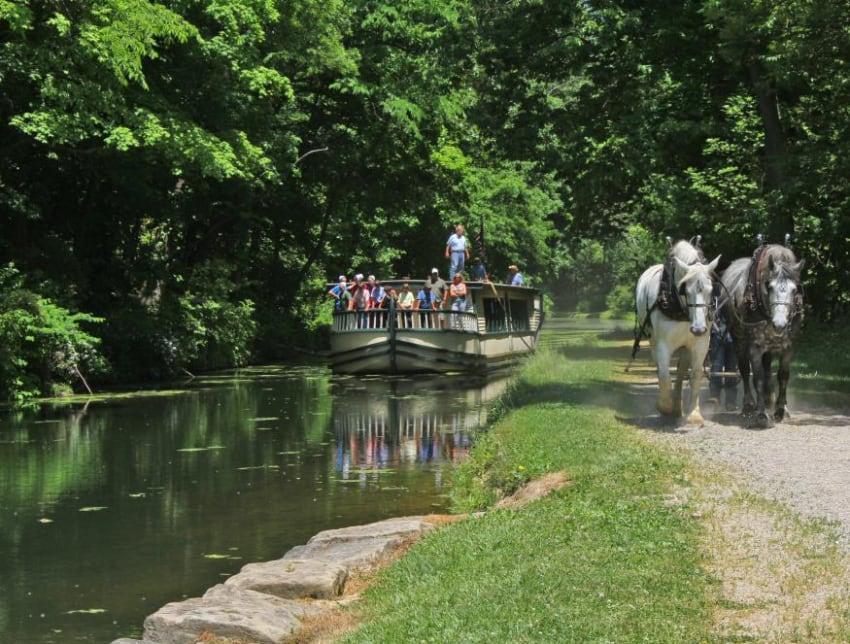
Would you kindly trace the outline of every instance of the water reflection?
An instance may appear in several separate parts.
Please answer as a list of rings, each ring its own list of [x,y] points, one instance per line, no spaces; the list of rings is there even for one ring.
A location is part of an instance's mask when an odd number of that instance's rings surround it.
[[[0,422],[0,642],[101,642],[138,631],[144,616],[165,602],[197,594],[249,561],[273,558],[321,529],[378,519],[404,513],[423,513],[443,509],[445,467],[468,451],[470,432],[486,418],[486,404],[505,384],[474,382],[464,378],[414,379],[334,378],[324,366],[290,366],[257,368],[198,379],[187,394],[154,397],[144,396],[44,408],[35,414],[15,415]]]

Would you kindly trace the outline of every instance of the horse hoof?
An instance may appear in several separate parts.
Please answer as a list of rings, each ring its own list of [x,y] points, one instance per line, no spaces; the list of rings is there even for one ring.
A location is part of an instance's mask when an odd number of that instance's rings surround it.
[[[687,424],[697,427],[704,427],[704,418],[700,413],[696,412],[692,412],[687,418]]]
[[[790,415],[784,407],[776,409],[774,414],[774,418],[776,422],[781,422],[785,419],[790,416]]]
[[[755,421],[755,426],[762,429],[767,429],[773,427],[773,421],[767,413],[763,412],[757,415]]]
[[[674,412],[672,404],[668,406],[664,404],[658,403],[656,408],[659,413],[663,416],[669,417],[674,415]]]

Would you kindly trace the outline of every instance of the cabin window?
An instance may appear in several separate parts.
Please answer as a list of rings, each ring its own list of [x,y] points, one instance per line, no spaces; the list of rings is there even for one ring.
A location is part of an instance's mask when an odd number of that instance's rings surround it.
[[[528,302],[524,300],[510,300],[510,307],[511,329],[517,331],[526,331],[530,330],[530,323]]]
[[[487,332],[503,332],[507,330],[506,315],[505,310],[502,304],[498,299],[492,298],[483,298],[483,306],[485,321],[485,327]]]

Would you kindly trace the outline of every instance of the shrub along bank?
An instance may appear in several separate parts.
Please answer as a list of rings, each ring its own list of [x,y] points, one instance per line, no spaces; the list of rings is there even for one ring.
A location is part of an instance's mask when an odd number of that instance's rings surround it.
[[[455,475],[453,495],[457,510],[481,510],[538,475],[564,470],[572,484],[520,511],[494,510],[480,518],[448,526],[416,546],[367,593],[363,609],[364,624],[347,641],[703,641],[709,637],[716,585],[705,572],[699,541],[701,527],[686,504],[670,503],[673,488],[689,485],[685,459],[642,439],[635,428],[619,420],[614,409],[627,404],[612,376],[617,365],[610,357],[626,353],[622,343],[600,343],[589,335],[576,334],[555,338],[528,364],[496,412],[499,417]],[[589,342],[599,343],[592,353],[584,349]]]

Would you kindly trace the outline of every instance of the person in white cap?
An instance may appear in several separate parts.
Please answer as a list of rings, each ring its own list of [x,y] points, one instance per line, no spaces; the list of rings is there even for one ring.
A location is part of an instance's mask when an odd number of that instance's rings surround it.
[[[344,275],[340,275],[338,279],[338,283],[328,291],[328,295],[334,298],[334,309],[337,311],[342,311],[347,310],[351,296],[350,292],[348,291],[347,280]]]
[[[439,271],[436,267],[431,269],[430,278],[426,282],[425,286],[431,290],[433,303],[434,303],[434,309],[443,308],[447,287],[446,281],[439,276]]]
[[[450,265],[449,278],[452,280],[455,274],[463,272],[465,265],[465,260],[469,258],[469,253],[467,239],[464,234],[464,227],[459,223],[455,228],[455,232],[450,236],[447,242],[445,252],[445,257],[450,260]]]
[[[524,282],[524,276],[519,272],[518,265],[513,264],[508,267],[509,272],[507,280],[507,283],[513,286],[523,286]]]
[[[448,287],[445,281],[439,275],[439,271],[436,267],[431,269],[430,278],[426,280],[424,287],[430,289],[431,293],[431,309],[434,311],[445,308],[447,301],[447,293]],[[435,322],[438,320],[435,316]],[[440,319],[440,323],[444,322]]]

